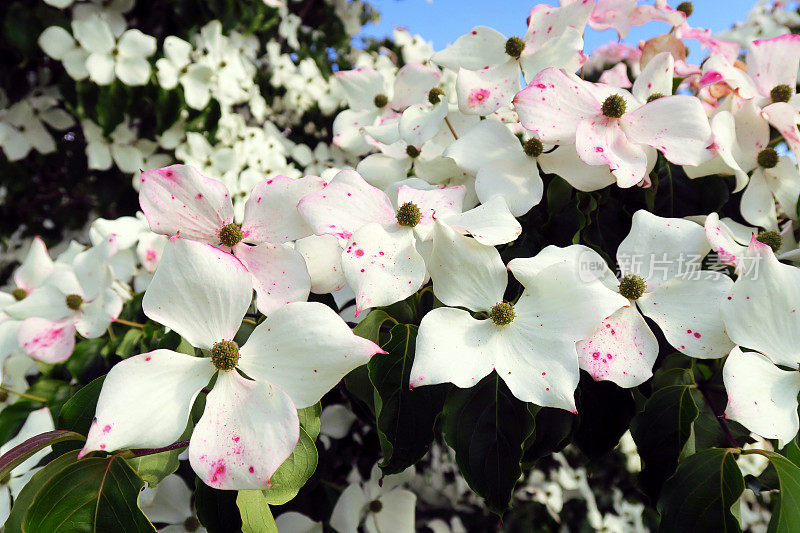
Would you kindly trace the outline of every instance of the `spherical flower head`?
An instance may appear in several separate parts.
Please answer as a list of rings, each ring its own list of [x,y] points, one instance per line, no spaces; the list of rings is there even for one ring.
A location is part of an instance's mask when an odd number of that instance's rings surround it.
[[[510,56],[515,59],[519,59],[526,45],[525,41],[518,37],[515,36],[508,39],[505,45],[505,52]]]
[[[375,513],[382,511],[383,505],[378,499],[370,501],[368,507],[370,512]]]
[[[214,344],[211,350],[211,357],[213,365],[219,370],[226,371],[233,370],[238,362],[240,356],[238,345],[232,341],[223,340]]]
[[[775,86],[770,92],[770,95],[773,102],[788,102],[791,98],[793,94],[793,90],[791,86],[784,84]]]
[[[619,118],[623,116],[626,110],[626,103],[622,96],[614,94],[606,98],[602,105],[602,111],[603,115],[609,118]]]
[[[779,160],[779,156],[776,150],[770,147],[763,150],[757,155],[757,161],[760,166],[764,168],[774,168],[778,164]]]
[[[67,307],[72,310],[76,310],[80,309],[83,303],[83,299],[80,295],[76,294],[70,294],[66,296],[65,301]]]
[[[409,144],[408,146],[407,144],[406,152],[409,157],[414,158],[418,157],[421,153],[419,149],[414,146]]]
[[[374,98],[373,102],[376,107],[380,109],[385,108],[388,103],[388,98],[386,95],[382,94],[377,94]]]
[[[683,13],[688,17],[692,15],[693,11],[693,6],[692,2],[688,1],[684,1],[679,4],[676,8],[676,10]]]
[[[190,516],[184,521],[183,525],[184,529],[188,532],[193,532],[198,530],[201,526],[200,522],[195,516]]]
[[[513,305],[509,302],[499,302],[492,307],[489,314],[495,325],[501,326],[505,326],[513,322],[515,315]]]
[[[440,102],[441,98],[444,94],[443,90],[437,87],[434,87],[429,91],[428,96],[428,102],[434,105]]]
[[[12,291],[12,295],[16,301],[20,301],[26,298],[27,297],[27,293],[24,289],[20,288],[17,288]]]
[[[228,247],[233,247],[241,241],[243,237],[243,233],[241,229],[241,226],[235,223],[225,225],[220,231],[219,235],[220,243]]]
[[[762,231],[757,234],[756,239],[760,242],[767,245],[771,248],[773,252],[777,252],[781,245],[782,241],[782,237],[778,232],[771,230],[765,230],[767,231]]]
[[[537,138],[531,138],[523,143],[523,149],[526,154],[531,157],[535,158],[541,155],[543,151],[543,145],[541,141]]]
[[[649,96],[648,97],[646,103],[649,103],[660,98],[664,97],[665,96],[661,93],[654,93]]]
[[[621,278],[619,284],[619,293],[630,300],[636,300],[642,296],[646,289],[646,282],[639,276],[630,274]]]
[[[406,202],[399,207],[396,214],[396,218],[399,225],[412,228],[419,224],[421,217],[421,212],[418,206],[412,202]]]

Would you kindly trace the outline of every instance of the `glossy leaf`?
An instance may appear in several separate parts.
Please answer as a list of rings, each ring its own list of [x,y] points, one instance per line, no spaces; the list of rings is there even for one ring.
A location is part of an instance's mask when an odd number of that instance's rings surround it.
[[[37,435],[16,446],[4,454],[0,459],[0,479],[10,474],[12,470],[39,451],[56,443],[71,440],[76,440],[81,441],[86,440],[84,436],[74,432],[61,430],[54,430]]]
[[[301,426],[299,440],[293,452],[271,477],[269,482],[274,486],[263,491],[266,501],[271,505],[282,505],[293,499],[315,471],[318,463],[318,453],[314,441]]]

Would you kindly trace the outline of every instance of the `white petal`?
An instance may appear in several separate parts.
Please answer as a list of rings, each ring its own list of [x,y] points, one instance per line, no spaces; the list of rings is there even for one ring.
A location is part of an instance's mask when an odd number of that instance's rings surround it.
[[[115,67],[115,75],[125,84],[131,86],[139,86],[147,84],[151,73],[151,67],[147,60],[140,57],[124,56],[120,56],[117,60]]]
[[[498,251],[494,247],[482,244],[476,240],[461,235],[445,224],[437,222],[433,234],[433,250],[425,263],[433,281],[433,288],[436,298],[446,305],[464,307],[476,311],[486,311],[502,300],[508,279],[506,269]]]
[[[355,483],[349,485],[340,495],[335,505],[330,518],[330,527],[339,533],[353,533],[357,532],[363,515],[364,508],[368,502],[367,497],[362,488],[359,484]]]
[[[460,69],[456,83],[459,109],[463,114],[489,115],[501,107],[510,105],[515,94],[520,90],[519,79],[519,64],[513,58],[505,62],[489,68],[476,71]]]
[[[420,212],[420,220],[414,228],[414,232],[421,240],[427,240],[434,227],[434,218],[444,218],[450,215],[461,213],[465,192],[465,186],[457,186],[442,188],[434,188],[423,190],[403,185],[398,188],[397,195],[397,205],[401,206],[408,202],[415,204]]]
[[[757,352],[742,352],[738,346],[732,350],[725,363],[723,370],[723,377],[728,399],[725,416],[742,424],[750,430],[766,438],[775,438],[779,440],[779,446],[782,447],[796,436],[799,427],[797,395],[800,391],[800,377],[796,371],[787,371],[777,368],[768,358]]]
[[[415,512],[416,496],[413,492],[400,488],[396,488],[381,496],[379,500],[382,505],[381,510],[368,516],[365,522],[365,527],[368,533],[380,533],[384,531],[393,531],[399,533],[415,533]]]
[[[800,362],[800,280],[800,268],[780,263],[775,257],[770,247],[753,238],[746,253],[742,258],[737,271],[739,275],[729,296],[724,299],[720,308],[727,332],[733,342],[742,346],[759,351],[777,363],[796,368]]]
[[[673,91],[674,59],[672,55],[668,52],[662,52],[651,58],[645,67],[636,79],[633,85],[632,92],[637,99],[642,102],[646,102],[649,96],[656,94],[663,96],[671,95]]]
[[[717,253],[720,260],[723,264],[728,264],[736,267],[740,257],[744,255],[747,247],[739,243],[735,237],[735,235],[725,223],[721,222],[717,213],[712,213],[707,216],[704,226],[707,238],[712,249]]]
[[[652,375],[652,369],[658,355],[659,348],[657,339],[645,322],[635,305],[620,308],[612,315],[604,320],[589,338],[577,344],[580,368],[587,371],[595,380],[609,380],[624,388],[635,387],[648,380]]]
[[[559,175],[575,188],[581,191],[587,192],[601,189],[615,182],[616,178],[609,169],[603,166],[588,165],[581,160],[574,145],[562,145],[550,152],[542,154],[536,159],[545,173]]]
[[[647,293],[639,299],[638,303],[643,314],[658,324],[670,344],[687,355],[700,358],[719,358],[725,356],[733,346],[725,331],[719,304],[728,296],[733,284],[731,279],[719,272],[705,271],[671,279],[657,287],[653,292]]]
[[[448,104],[446,100],[442,100],[434,106],[415,105],[408,108],[404,111],[398,125],[400,138],[407,143],[416,146],[420,146],[427,141],[435,137],[440,130],[442,123],[448,112]]]
[[[472,387],[493,370],[498,347],[496,339],[498,327],[490,320],[476,320],[466,311],[453,308],[441,307],[428,312],[422,319],[417,337],[415,357],[410,376],[410,387],[442,383],[452,383],[461,388]]]
[[[405,179],[411,166],[411,161],[408,157],[400,158],[394,157],[380,153],[370,154],[359,162],[356,168],[357,172],[362,176],[366,182],[373,186],[383,190],[395,183]]]
[[[506,61],[508,57],[505,52],[506,37],[492,28],[484,26],[476,26],[468,33],[458,38],[451,46],[433,55],[431,60],[436,63],[451,70],[456,71],[460,68],[475,70]]]
[[[543,183],[539,175],[536,160],[520,152],[516,157],[497,161],[482,167],[476,175],[475,185],[476,193],[483,204],[487,202],[497,195],[503,199],[514,216],[522,216],[541,201],[543,193]]]
[[[417,63],[408,63],[401,68],[397,73],[394,84],[394,94],[392,98],[391,107],[397,110],[405,109],[415,104],[420,104],[427,100],[428,92],[439,83],[441,76],[440,70],[434,66]]]
[[[710,250],[703,227],[689,220],[674,218],[663,218],[643,210],[638,210],[633,217],[631,230],[619,246],[617,252],[617,262],[622,274],[637,274],[648,283],[648,290],[679,274],[699,269],[701,260]]]
[[[775,86],[782,85],[788,85],[794,89],[796,82],[796,73],[800,64],[800,39],[791,34],[787,33],[771,39],[760,39],[752,41],[749,46],[746,58],[747,69],[762,95],[768,95]]]
[[[310,291],[316,294],[328,294],[339,290],[346,284],[341,261],[341,249],[336,238],[329,235],[313,235],[296,241],[295,248],[304,258],[311,282]]]
[[[212,392],[208,394],[205,411],[195,427],[190,441],[189,458],[192,467],[199,477],[210,487],[227,490],[252,490],[269,488],[269,478],[291,454],[299,439],[299,422],[296,410],[290,398],[276,386],[257,381],[246,380],[235,371],[220,372]]]
[[[582,33],[574,28],[566,28],[561,35],[547,40],[538,50],[533,46],[526,46],[519,59],[520,65],[526,78],[530,79],[545,68],[552,67],[563,69],[567,72],[576,72],[586,60],[582,53],[584,45]]]
[[[575,145],[578,155],[587,165],[607,165],[616,178],[619,186],[625,188],[634,186],[643,180],[647,173],[647,156],[642,147],[635,143],[630,141],[616,119],[602,119],[598,120],[586,120],[577,125]]]
[[[748,223],[770,230],[777,230],[777,212],[774,199],[765,179],[764,169],[758,168],[753,173],[747,186],[741,198],[740,208],[742,216]]]
[[[254,188],[245,206],[242,228],[245,242],[257,244],[263,242],[278,244],[287,242],[311,235],[312,231],[300,215],[296,206],[304,196],[323,189],[325,183],[322,178],[311,176],[296,179],[279,175],[272,178],[260,181]]]
[[[81,46],[93,54],[107,55],[110,54],[115,45],[115,40],[108,23],[101,18],[99,14],[83,19],[72,20],[72,24],[73,34]]]
[[[37,236],[32,240],[28,253],[20,266],[14,271],[13,278],[15,284],[20,288],[30,291],[42,285],[44,281],[53,269],[53,262],[50,257],[43,241]]]
[[[99,450],[111,451],[126,448],[162,447],[176,442],[184,432],[195,397],[213,376],[215,369],[208,358],[198,358],[168,350],[161,349],[128,358],[115,365],[106,377],[98,400],[96,412],[81,454]]]
[[[338,81],[343,89],[344,95],[347,100],[349,107],[353,110],[370,110],[375,109],[374,98],[379,94],[387,95],[383,76],[378,72],[371,68],[359,68],[349,71],[340,71],[335,73],[335,77]]]
[[[75,47],[75,41],[67,30],[60,26],[50,26],[44,30],[38,39],[38,44],[47,55],[55,59],[62,59],[67,51]]]
[[[445,217],[441,217],[446,224],[463,233],[467,233],[480,243],[493,246],[510,242],[516,239],[521,233],[521,226],[509,210],[508,206],[501,196],[495,196],[478,206],[467,211]]]
[[[156,50],[157,42],[154,37],[146,35],[137,29],[129,29],[122,34],[118,42],[118,48],[121,55],[141,58],[148,57],[154,54]]]
[[[458,166],[473,174],[477,173],[483,166],[518,156],[523,153],[521,144],[505,124],[492,120],[483,120],[463,134],[448,146],[444,153],[446,157],[452,158]]]
[[[358,313],[367,308],[389,305],[406,298],[418,290],[425,281],[425,263],[415,248],[414,233],[406,228],[389,231],[375,223],[364,226],[353,234],[342,256],[342,264],[347,281],[356,293],[356,308]]]
[[[86,59],[86,68],[92,81],[100,85],[108,85],[114,80],[115,74],[115,63],[111,55],[93,53]]]
[[[233,249],[235,254],[252,276],[257,298],[257,309],[266,316],[289,302],[304,301],[308,298],[311,282],[303,257],[293,248],[286,244],[275,245],[266,243],[255,246],[240,244]]]
[[[254,379],[275,384],[291,397],[297,408],[303,408],[314,405],[350,371],[368,362],[373,353],[384,353],[375,343],[357,336],[333,310],[322,304],[314,302],[299,302],[286,305],[273,313],[255,329],[241,350],[240,368]]]
[[[111,322],[118,317],[122,309],[123,302],[119,295],[111,288],[106,288],[100,292],[97,298],[88,303],[84,303],[81,308],[81,314],[75,322],[75,328],[83,337],[90,338],[96,338],[101,336],[105,333]]]
[[[245,313],[251,302],[253,289],[251,276],[241,262],[232,255],[209,245],[174,237],[167,245],[158,268],[143,298],[142,307],[148,317],[174,330],[195,347],[209,349],[220,340],[231,340],[238,330]]]

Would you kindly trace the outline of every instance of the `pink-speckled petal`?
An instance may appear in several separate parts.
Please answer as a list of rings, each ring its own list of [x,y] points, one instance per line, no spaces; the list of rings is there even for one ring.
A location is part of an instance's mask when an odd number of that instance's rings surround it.
[[[257,309],[267,316],[287,303],[307,300],[310,291],[311,281],[302,255],[289,245],[264,243],[256,246],[240,244],[234,248],[234,253],[251,274],[257,297]]]
[[[569,77],[557,68],[546,68],[536,75],[527,87],[515,95],[513,102],[523,127],[536,133],[542,142],[550,144],[575,144],[577,124],[588,118],[594,118],[601,115],[601,105],[581,80]]]
[[[145,171],[141,174],[140,196],[140,204],[153,232],[169,236],[176,235],[213,244],[219,243],[219,231],[223,226],[232,222],[234,216],[233,207],[229,192],[223,183],[204,176],[193,167],[185,165],[174,165],[167,167]]]
[[[477,70],[506,61],[508,57],[504,49],[507,38],[497,31],[487,26],[476,26],[469,32],[461,36],[450,46],[434,54],[431,59],[436,64],[457,72],[459,68],[471,70]]]
[[[796,436],[799,426],[797,397],[800,392],[800,375],[796,370],[788,371],[777,368],[768,358],[757,352],[743,352],[737,345],[730,353],[723,369],[723,379],[728,398],[725,416],[742,424],[748,429],[768,439],[778,439],[781,448]]]
[[[476,320],[466,311],[454,308],[440,307],[429,312],[423,317],[417,338],[415,357],[410,376],[410,387],[415,387],[443,383],[452,383],[462,388],[472,387],[494,369],[497,352],[496,336],[498,329],[491,320]]]
[[[278,310],[257,326],[241,350],[240,368],[254,379],[275,384],[289,395],[298,409],[314,405],[350,371],[368,362],[372,355],[384,352],[373,342],[355,335],[338,314],[323,304],[312,302],[300,302],[287,305]]]
[[[270,487],[269,480],[278,468],[291,454],[299,439],[299,422],[296,409],[289,396],[278,387],[264,382],[247,380],[233,370],[220,373],[213,389],[207,396],[205,412],[194,428],[189,447],[189,458],[191,466],[203,482],[214,488],[228,490],[262,490]]]
[[[692,357],[703,358],[717,358],[724,357],[734,345],[726,333],[720,310],[720,305],[730,292],[734,282],[722,272],[699,271],[680,277],[676,277],[660,285],[652,292],[645,293],[638,301],[639,307],[644,315],[653,320],[661,329],[668,342],[676,349]]]
[[[707,216],[705,223],[705,232],[712,249],[716,252],[721,262],[728,265],[737,266],[740,257],[744,255],[747,247],[737,241],[734,234],[731,230],[725,223],[721,222],[717,213],[712,213]]]
[[[739,275],[729,295],[722,302],[721,313],[730,337],[738,345],[759,351],[777,363],[793,368],[800,364],[800,282],[800,269],[779,262],[769,246],[760,243],[754,236],[736,271]]]
[[[42,318],[35,317],[24,320],[19,327],[17,335],[20,348],[30,356],[42,362],[54,364],[64,361],[72,354],[75,344],[75,332],[74,319],[70,317],[63,320],[54,321]]]
[[[648,145],[662,152],[667,159],[675,164],[696,166],[711,158],[714,154],[709,148],[713,142],[712,131],[703,106],[697,98],[687,95],[673,95],[657,99],[623,116],[621,123],[623,129],[630,142]]]
[[[301,215],[317,235],[328,234],[337,236],[342,244],[361,227],[374,222],[384,225],[394,224],[395,220],[395,211],[386,193],[370,185],[354,170],[343,170],[337,174],[325,188],[304,197],[297,206]]]
[[[263,180],[255,185],[245,205],[242,226],[243,238],[245,242],[256,244],[266,242],[277,244],[288,242],[311,235],[313,231],[298,213],[297,204],[303,197],[313,192],[322,190],[326,184],[321,177],[309,176],[297,179],[279,175],[272,178]]]
[[[241,321],[252,300],[253,283],[251,275],[236,257],[210,245],[173,237],[165,248],[164,254],[142,301],[143,310],[148,317],[174,330],[195,347],[209,349],[217,342],[232,339],[241,325]]]
[[[794,154],[796,158],[800,158],[800,132],[797,125],[800,115],[791,104],[784,102],[778,102],[769,105],[763,108],[762,114],[769,123],[779,131]]]
[[[512,59],[498,65],[476,71],[463,69],[459,70],[456,85],[459,109],[462,113],[484,116],[489,115],[501,107],[510,105],[514,96],[520,89],[519,77],[520,73],[518,62]]]
[[[195,397],[203,387],[207,385],[216,370],[208,358],[199,358],[163,349],[130,357],[115,365],[106,377],[99,397],[95,414],[81,455],[97,450],[110,451],[128,448],[150,448],[166,446],[177,441],[184,432]]]
[[[634,186],[643,180],[647,174],[647,155],[642,147],[630,141],[620,126],[619,120],[601,118],[596,120],[586,120],[578,124],[576,132],[576,142],[575,146],[579,157],[588,165],[607,166],[616,178],[619,186],[625,188]]]
[[[655,94],[659,94],[663,96],[671,95],[673,91],[674,59],[672,55],[668,52],[661,52],[651,59],[634,82],[632,90],[633,95],[641,102],[646,102],[649,96]]]
[[[123,302],[117,292],[110,288],[104,288],[94,300],[83,304],[75,322],[76,329],[83,337],[90,338],[96,338],[102,336],[107,330],[112,321],[118,317],[122,309]]]
[[[412,105],[427,102],[427,96],[430,89],[438,85],[441,75],[440,70],[434,66],[417,63],[410,63],[403,66],[397,73],[394,84],[394,93],[390,105],[392,109],[399,110],[405,109]]]
[[[419,208],[421,217],[419,223],[414,227],[414,231],[417,236],[424,240],[429,237],[434,225],[434,218],[442,218],[461,212],[466,191],[466,187],[461,185],[443,188],[437,188],[426,190],[416,189],[403,184],[398,190],[396,203],[400,206],[408,202],[412,202]]]
[[[793,89],[796,84],[796,77],[800,64],[800,36],[789,33],[770,39],[761,39],[752,41],[748,49],[746,60],[748,73],[755,83],[760,93],[765,96],[769,95],[771,90],[778,85],[787,85]]]
[[[658,341],[634,305],[623,307],[604,320],[589,338],[577,344],[580,368],[586,371],[596,380],[609,380],[624,388],[634,387],[648,380],[652,375],[652,369],[658,355]]]
[[[356,295],[356,308],[358,313],[367,308],[389,305],[407,298],[421,287],[425,279],[425,262],[415,247],[414,232],[406,227],[390,231],[377,224],[368,224],[354,233],[348,242],[342,256],[342,264],[346,278]]]

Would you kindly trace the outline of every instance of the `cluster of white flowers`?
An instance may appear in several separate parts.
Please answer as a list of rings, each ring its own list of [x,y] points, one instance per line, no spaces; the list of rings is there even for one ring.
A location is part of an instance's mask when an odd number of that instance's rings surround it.
[[[126,24],[133,1],[97,2],[46,1],[72,13],[71,28],[47,27],[38,42],[77,81],[178,90],[192,111],[218,103],[221,115],[214,133],[189,128],[189,110],[155,139],[139,139],[137,117],[127,117],[108,134],[88,118],[80,120],[90,169],[118,168],[133,177],[142,212],[91,224],[89,248],[74,242],[54,260],[38,237],[0,298],[0,359],[7,388],[31,371],[30,360],[54,364],[69,359],[77,337],[98,338],[120,320],[123,304],[142,291],[144,315],[180,335],[198,356],[162,348],[129,357],[113,366],[105,380],[82,456],[91,452],[166,447],[182,439],[197,394],[205,394],[205,408],[187,443],[189,463],[201,480],[211,487],[236,490],[267,489],[270,478],[295,448],[301,432],[298,410],[313,406],[349,372],[384,353],[376,343],[357,336],[338,313],[308,296],[333,293],[341,302],[355,298],[355,316],[405,300],[429,286],[437,305],[421,317],[409,388],[446,383],[469,389],[494,371],[520,401],[574,412],[581,371],[628,389],[650,380],[659,352],[658,333],[674,350],[696,359],[725,359],[726,417],[783,446],[797,436],[800,383],[800,253],[796,238],[800,189],[800,98],[796,93],[800,43],[763,4],[725,40],[687,23],[688,7],[582,0],[533,7],[524,37],[510,37],[478,25],[440,52],[405,32],[395,32],[403,56],[353,51],[352,68],[326,77],[312,58],[295,59],[274,40],[260,50],[259,40],[208,22],[190,42],[171,35],[161,42]],[[654,168],[672,164],[694,180],[713,175],[731,176],[744,225],[712,211],[676,219],[637,209],[610,265],[598,251],[582,244],[543,247],[533,257],[500,255],[524,237],[530,212],[544,200],[547,175],[559,176],[578,192],[653,187]],[[329,521],[336,531],[411,531],[414,527],[414,471],[382,479],[376,467],[366,481],[355,470]],[[534,470],[516,497],[544,503],[556,519],[571,490],[586,501],[590,526],[611,531],[643,531],[642,507],[614,494],[614,513],[599,512],[585,469],[575,469],[558,453],[560,468],[549,476]],[[76,123],[53,88],[39,90],[0,112],[0,143],[9,161],[56,149],[49,127],[61,131]],[[588,55],[583,43],[584,28],[615,29],[623,38],[631,26],[660,23],[670,32],[633,47],[615,44]],[[308,135],[332,139],[312,146],[293,142],[286,134],[309,109],[333,115],[332,132],[309,128]],[[279,36],[295,50],[302,21],[279,3]],[[184,493],[180,509],[150,511],[168,523],[181,523],[194,515]],[[337,0],[335,5],[352,33],[365,6]],[[686,58],[684,40],[698,39],[710,52],[702,64]],[[352,415],[327,412],[341,424],[322,434],[326,440],[346,435]],[[241,346],[237,334],[247,315],[263,316]],[[279,95],[267,101],[255,79],[261,69]],[[453,493],[439,492],[455,506],[467,488],[459,476]],[[175,478],[156,490],[189,493]],[[441,523],[441,531],[458,531],[461,525]],[[318,527],[306,518],[292,515],[309,529]],[[736,40],[747,44],[742,62]],[[153,504],[161,492],[141,496]],[[800,25],[788,14],[785,25]]]

